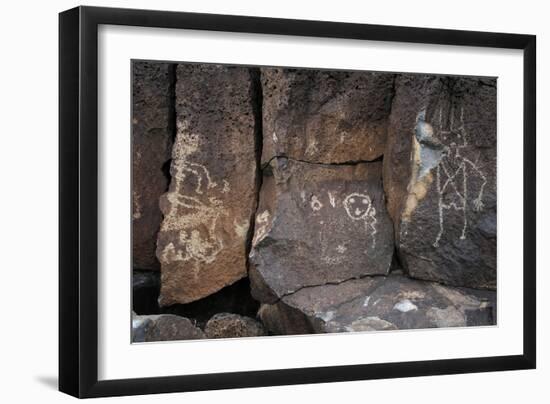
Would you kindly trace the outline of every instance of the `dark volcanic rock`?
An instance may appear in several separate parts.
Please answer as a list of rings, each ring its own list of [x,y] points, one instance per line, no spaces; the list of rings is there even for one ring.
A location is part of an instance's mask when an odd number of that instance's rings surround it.
[[[262,324],[252,318],[230,313],[218,313],[211,318],[207,323],[204,330],[207,338],[226,338],[263,336],[266,334]]]
[[[264,163],[275,156],[281,156],[318,163],[338,163],[363,160],[373,160],[380,157],[384,152],[388,120],[393,92],[394,74],[298,69],[262,68],[263,109],[263,148],[262,159]]]
[[[205,338],[204,333],[192,323],[189,319],[173,315],[149,315],[145,316],[133,315],[132,322],[133,335],[132,342],[148,342],[165,341],[180,340],[201,339]]]
[[[170,170],[172,177],[169,190],[159,201],[164,217],[158,239],[157,255],[161,263],[162,270],[160,304],[166,306],[178,303],[188,303],[205,297],[246,276],[246,252],[249,227],[255,211],[257,182],[255,120],[253,104],[255,89],[251,71],[246,68],[211,65],[178,65],[176,91],[177,135],[172,154],[173,159]]]
[[[403,75],[397,79],[384,162],[384,185],[388,202],[388,209],[394,221],[397,247],[401,263],[412,277],[441,282],[449,285],[496,289],[496,80]]]
[[[322,165],[299,162],[284,158],[275,158],[263,171],[264,175],[250,259],[250,278],[253,297],[265,303],[273,303],[279,298],[306,286],[333,283],[370,274],[388,274],[393,252],[393,231],[391,222],[386,212],[381,181],[382,163],[364,163],[353,165]]]
[[[258,316],[271,335],[290,335],[311,334],[315,332],[309,319],[300,311],[281,302],[278,302],[274,304],[263,304],[258,312]]]
[[[171,93],[174,79],[174,66],[166,63],[133,62],[132,135],[132,218],[133,268],[159,270],[159,263],[155,255],[157,235],[162,217],[158,202],[161,195],[166,191],[168,180],[163,172],[163,167],[170,158],[174,128],[173,105]]]
[[[436,283],[410,279],[401,275],[391,275],[387,277],[367,277],[342,283],[338,285],[327,285],[302,289],[291,295],[284,297],[277,305],[277,310],[271,313],[270,321],[263,322],[269,331],[275,323],[275,332],[285,334],[303,333],[307,328],[305,321],[317,333],[333,332],[414,329],[441,327],[483,326],[496,324],[496,292],[447,287]],[[288,312],[293,313],[290,318]],[[295,313],[302,313],[301,317]]]

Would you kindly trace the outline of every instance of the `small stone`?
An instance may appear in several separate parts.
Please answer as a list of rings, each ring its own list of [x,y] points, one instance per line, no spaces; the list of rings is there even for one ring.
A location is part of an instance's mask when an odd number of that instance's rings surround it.
[[[269,332],[272,335],[296,335],[311,334],[315,332],[309,320],[302,312],[284,304],[284,303],[279,302],[274,304],[262,304],[258,312],[258,316],[261,320],[264,326]]]
[[[184,340],[201,339],[205,338],[204,333],[198,328],[187,318],[168,314],[160,315],[133,315],[132,320],[133,338],[133,342],[152,342],[161,341]]]
[[[265,331],[262,324],[252,318],[229,313],[218,313],[211,318],[207,323],[205,327],[205,333],[207,338],[226,338],[265,336]]]
[[[352,165],[325,165],[304,163],[284,158],[275,158],[263,171],[264,175],[250,259],[250,278],[253,297],[264,303],[274,303],[279,298],[304,287],[338,282],[367,275],[388,274],[393,254],[393,230],[391,222],[386,212],[381,180],[382,163],[377,162]]]
[[[353,71],[334,71],[309,69],[261,68],[263,99],[263,145],[262,162],[265,163],[275,156],[285,156],[294,159],[317,163],[339,163],[363,160],[373,160],[382,156],[386,142],[387,126],[393,94],[394,74]]]

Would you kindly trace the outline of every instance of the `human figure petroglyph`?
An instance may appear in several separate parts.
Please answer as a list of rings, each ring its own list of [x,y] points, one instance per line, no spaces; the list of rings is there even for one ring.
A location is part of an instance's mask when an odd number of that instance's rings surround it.
[[[217,188],[218,184],[212,181],[209,171],[205,166],[183,160],[175,160],[172,165],[173,173],[174,189],[167,193],[166,197],[170,204],[170,211],[167,216],[173,217],[163,222],[163,230],[171,230],[179,232],[179,244],[184,247],[178,250],[173,243],[168,244],[163,253],[164,261],[188,261],[192,259],[208,263],[213,261],[218,253],[224,248],[223,242],[216,234],[216,228],[218,220],[223,213],[223,202],[219,199],[212,195],[208,195],[209,190]],[[229,190],[229,183],[224,180],[222,192]]]
[[[359,193],[352,193],[345,198],[343,204],[348,217],[355,221],[363,221],[365,225],[365,229],[372,237],[372,246],[375,247],[376,243],[376,235],[377,231],[376,226],[377,222],[376,215],[376,210],[372,203],[371,199],[368,195]]]
[[[433,126],[426,122],[426,114],[425,109],[418,114],[415,129],[415,134],[418,140],[424,142],[432,142],[435,147],[442,150],[440,160],[436,167],[436,189],[438,197],[439,231],[432,246],[437,247],[445,231],[445,217],[450,211],[461,212],[462,226],[459,238],[464,241],[468,227],[468,210],[470,203],[474,211],[480,211],[484,208],[483,199],[484,190],[487,183],[487,179],[484,173],[478,167],[478,157],[475,163],[464,155],[468,145],[467,135],[464,125],[464,110],[461,106],[457,125],[455,116],[456,112],[454,106],[450,110],[448,129],[443,126],[443,111],[441,106],[436,114]],[[470,198],[469,181],[472,175],[478,176],[481,180],[481,185],[474,199]]]

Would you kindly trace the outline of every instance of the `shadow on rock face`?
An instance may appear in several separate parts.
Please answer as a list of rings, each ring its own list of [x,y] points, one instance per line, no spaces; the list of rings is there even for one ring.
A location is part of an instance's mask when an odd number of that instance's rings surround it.
[[[160,312],[157,300],[160,292],[160,271],[148,271],[134,270],[132,277],[132,307],[135,312],[140,315],[149,314],[159,314]]]

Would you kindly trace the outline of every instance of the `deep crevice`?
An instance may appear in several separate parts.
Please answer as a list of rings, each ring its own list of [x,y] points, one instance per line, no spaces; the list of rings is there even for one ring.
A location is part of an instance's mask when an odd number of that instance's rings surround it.
[[[260,197],[260,193],[263,181],[263,172],[261,162],[263,146],[263,93],[261,81],[261,72],[259,68],[249,68],[251,84],[251,102],[254,119],[254,134],[256,166],[256,179],[255,183],[256,189],[256,203],[255,208],[251,216],[249,228],[247,233],[246,244],[246,260],[247,274],[249,269],[249,255],[252,248],[252,242],[255,230],[255,219],[258,208],[259,210]]]
[[[394,101],[396,97],[396,84],[398,75],[396,73],[393,77],[392,84],[389,96],[388,97],[389,108],[388,115],[388,122],[386,126],[386,132],[389,128],[389,120],[393,111]]]
[[[398,249],[397,243],[394,239],[394,245],[393,243],[394,251],[392,257],[389,274],[401,271],[404,275],[409,276],[408,270],[407,269],[402,261],[401,257],[400,257]]]
[[[168,127],[171,134],[170,140],[167,146],[171,151],[175,143],[177,132],[177,124],[176,101],[176,86],[177,76],[176,74],[177,64],[169,64],[168,71],[170,83],[169,81],[168,115],[169,125]],[[168,192],[171,180],[171,176],[170,169],[172,161],[171,157],[165,161],[161,168],[162,171],[167,181],[166,188],[164,192]]]

